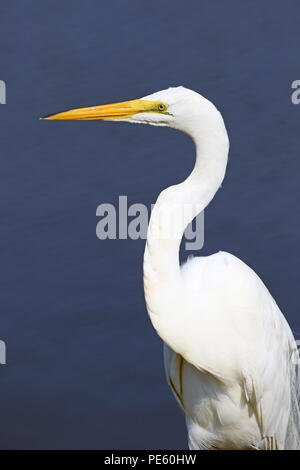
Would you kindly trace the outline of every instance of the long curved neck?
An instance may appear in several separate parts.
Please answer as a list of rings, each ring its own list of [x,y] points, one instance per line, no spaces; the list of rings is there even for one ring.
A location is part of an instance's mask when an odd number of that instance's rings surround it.
[[[165,189],[159,196],[153,209],[147,234],[147,239],[144,256],[144,286],[146,303],[149,314],[159,314],[164,307],[164,294],[168,288],[176,293],[176,287],[180,281],[179,249],[181,240],[186,227],[210,202],[223,181],[226,169],[229,145],[225,126],[218,131],[206,136],[192,135],[196,149],[196,161],[193,171],[186,180],[179,184]]]

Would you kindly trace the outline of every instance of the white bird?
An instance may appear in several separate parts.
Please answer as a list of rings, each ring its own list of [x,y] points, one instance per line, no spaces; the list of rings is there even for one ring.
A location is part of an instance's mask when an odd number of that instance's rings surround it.
[[[50,116],[45,119],[93,119],[116,120],[170,127],[183,131],[193,139],[196,149],[196,163],[189,177],[181,183],[167,188],[159,195],[150,220],[144,257],[144,286],[147,309],[154,328],[164,342],[164,357],[167,380],[186,417],[189,449],[300,449],[300,427],[298,365],[299,359],[296,343],[288,323],[264,284],[253,270],[233,255],[222,251],[207,257],[197,257],[179,266],[179,246],[184,231],[188,223],[210,203],[224,178],[229,148],[229,142],[222,116],[211,102],[195,92],[181,87],[164,90],[136,100],[113,104],[72,110]]]

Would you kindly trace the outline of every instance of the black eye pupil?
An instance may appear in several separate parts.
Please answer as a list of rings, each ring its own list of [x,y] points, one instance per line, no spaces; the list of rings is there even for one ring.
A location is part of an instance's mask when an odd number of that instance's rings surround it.
[[[163,110],[164,109],[164,105],[162,104],[160,104],[159,107],[160,110]]]

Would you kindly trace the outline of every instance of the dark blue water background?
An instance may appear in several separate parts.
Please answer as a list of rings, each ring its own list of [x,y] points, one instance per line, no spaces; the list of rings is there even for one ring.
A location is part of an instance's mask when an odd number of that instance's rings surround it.
[[[231,142],[230,160],[224,185],[206,212],[205,243],[202,255],[224,249],[237,255],[253,267],[264,280],[295,330],[300,331],[299,300],[299,235],[300,107],[291,103],[291,82],[299,78],[299,25],[300,5],[298,1],[233,1],[49,0],[41,2],[14,0],[0,3],[0,78],[7,83],[7,104],[0,107],[1,171],[0,199],[1,275],[0,336],[7,343],[7,365],[0,367],[0,448],[186,448],[186,438],[183,418],[165,382],[162,361],[162,346],[147,317],[142,291],[142,267],[143,241],[101,241],[96,238],[96,207],[103,202],[117,203],[119,195],[128,195],[128,203],[140,202],[149,205],[163,188],[186,178],[193,165],[193,145],[186,136],[168,129],[99,122],[41,122],[39,116],[65,109],[139,97],[170,86],[182,85],[196,90],[215,102],[224,115]]]

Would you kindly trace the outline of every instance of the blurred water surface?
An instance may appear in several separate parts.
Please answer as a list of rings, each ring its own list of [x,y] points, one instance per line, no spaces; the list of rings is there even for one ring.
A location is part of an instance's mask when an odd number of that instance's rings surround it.
[[[185,178],[193,165],[193,145],[186,136],[167,129],[98,122],[41,122],[39,116],[65,109],[139,97],[170,86],[183,85],[203,94],[214,102],[223,113],[231,141],[230,162],[223,186],[206,212],[204,255],[223,249],[241,257],[262,276],[295,331],[300,331],[299,306],[299,128],[300,108],[291,103],[291,82],[300,78],[298,56],[300,4],[296,1],[227,2],[202,0],[153,2],[133,0],[105,1],[54,0],[41,2],[17,0],[1,4],[0,33],[1,50],[0,79],[7,83],[7,104],[0,107],[1,167],[0,203],[1,272],[0,338],[7,342],[7,365],[1,367],[0,448],[187,448],[183,417],[165,383],[162,361],[162,346],[146,315],[142,286],[142,267],[143,241],[101,241],[96,238],[96,207],[103,202],[117,203],[119,195],[128,195],[129,204],[139,202],[150,205],[162,189]]]

